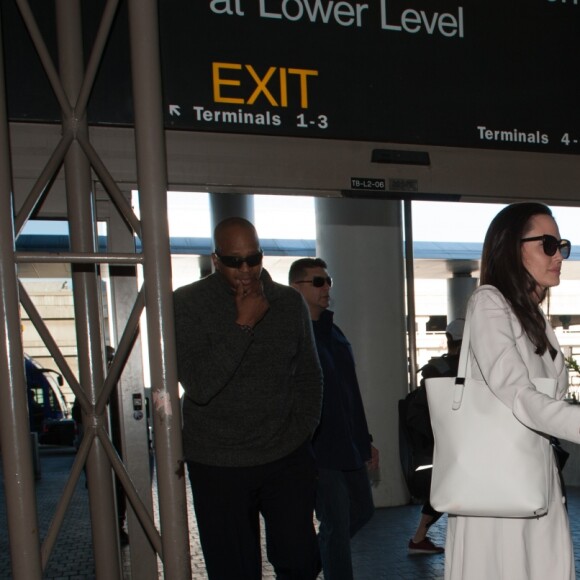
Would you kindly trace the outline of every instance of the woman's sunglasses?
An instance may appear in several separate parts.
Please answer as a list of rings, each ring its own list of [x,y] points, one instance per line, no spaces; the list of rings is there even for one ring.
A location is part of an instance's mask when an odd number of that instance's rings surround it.
[[[521,242],[538,241],[542,241],[543,251],[548,256],[554,256],[557,250],[560,250],[563,259],[567,259],[570,255],[571,249],[571,242],[566,239],[557,240],[554,236],[548,235],[544,235],[540,236],[537,236],[521,239]]]

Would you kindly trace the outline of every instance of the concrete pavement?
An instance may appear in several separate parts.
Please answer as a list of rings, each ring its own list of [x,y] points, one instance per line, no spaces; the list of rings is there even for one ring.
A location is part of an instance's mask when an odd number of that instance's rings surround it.
[[[415,529],[420,515],[420,505],[408,505],[399,507],[378,509],[373,518],[352,541],[353,558],[356,580],[431,580],[443,578],[444,556],[408,556],[407,544]],[[84,483],[82,475],[45,573],[44,578],[48,580],[91,580],[95,579],[87,493]],[[40,453],[42,476],[37,483],[37,498],[41,538],[45,535],[74,457],[74,449],[62,448],[43,448]],[[2,580],[11,578],[10,557],[8,545],[3,477],[0,477],[0,576]],[[580,571],[580,488],[570,488],[569,493],[569,505],[571,525],[576,551],[576,568]],[[190,520],[192,565],[194,580],[206,579],[190,496],[188,512]],[[432,529],[430,536],[436,544],[444,545],[447,520],[445,516]],[[272,570],[264,557],[264,578],[275,578]],[[131,578],[129,561],[124,563],[125,579]],[[122,549],[124,556],[128,559],[128,549]]]

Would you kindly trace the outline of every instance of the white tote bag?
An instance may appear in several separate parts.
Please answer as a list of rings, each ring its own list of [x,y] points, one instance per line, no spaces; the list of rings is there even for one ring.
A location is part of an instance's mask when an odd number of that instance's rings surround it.
[[[470,327],[468,314],[465,326],[457,378],[432,378],[426,380],[427,395],[435,443],[430,499],[432,506],[438,511],[455,515],[497,517],[538,517],[547,514],[551,493],[550,456],[552,452],[548,438],[525,426],[514,416],[511,410],[496,397],[485,382],[468,377],[470,366],[469,341]],[[553,397],[556,389],[556,379],[532,379],[538,390]]]

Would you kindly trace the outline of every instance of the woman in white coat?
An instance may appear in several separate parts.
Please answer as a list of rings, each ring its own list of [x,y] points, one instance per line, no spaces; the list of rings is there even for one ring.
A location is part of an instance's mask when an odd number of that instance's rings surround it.
[[[480,286],[473,294],[468,305],[471,321],[472,378],[485,380],[488,386],[522,423],[535,430],[580,444],[580,407],[570,405],[562,400],[568,386],[565,362],[555,335],[540,306],[550,287],[559,285],[562,260],[570,255],[570,242],[562,239],[549,207],[538,203],[518,203],[507,206],[491,222],[484,241],[481,270]],[[575,580],[574,557],[567,513],[555,458],[550,456],[553,479],[552,497],[547,515],[537,518],[496,518],[449,516],[446,546],[445,579],[453,580]],[[536,377],[557,378],[556,401],[536,391],[531,379]]]

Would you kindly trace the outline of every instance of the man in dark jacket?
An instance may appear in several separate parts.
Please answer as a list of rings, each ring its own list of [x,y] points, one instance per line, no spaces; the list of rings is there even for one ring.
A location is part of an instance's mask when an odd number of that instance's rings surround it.
[[[372,516],[374,508],[367,466],[372,461],[372,468],[378,467],[378,451],[372,447],[356,373],[354,360],[350,344],[338,326],[333,323],[333,313],[328,308],[332,281],[327,271],[327,264],[321,259],[306,258],[293,262],[289,274],[290,285],[302,292],[310,311],[318,353],[324,376],[324,390],[321,420],[313,439],[313,445],[319,472],[319,478],[316,495],[316,514],[320,521],[319,543],[325,580],[351,580],[353,576],[350,545],[350,539]]]
[[[311,448],[311,437],[319,422],[322,393],[322,378],[307,309],[300,295],[286,286],[274,283],[262,266],[262,252],[254,226],[242,218],[230,218],[219,223],[214,232],[215,252],[212,257],[216,272],[199,281],[176,290],[174,295],[178,375],[185,392],[183,406],[183,440],[201,543],[210,580],[256,580],[262,577],[259,515],[263,515],[266,525],[267,553],[279,579],[314,580],[320,566],[313,520],[316,468]]]

